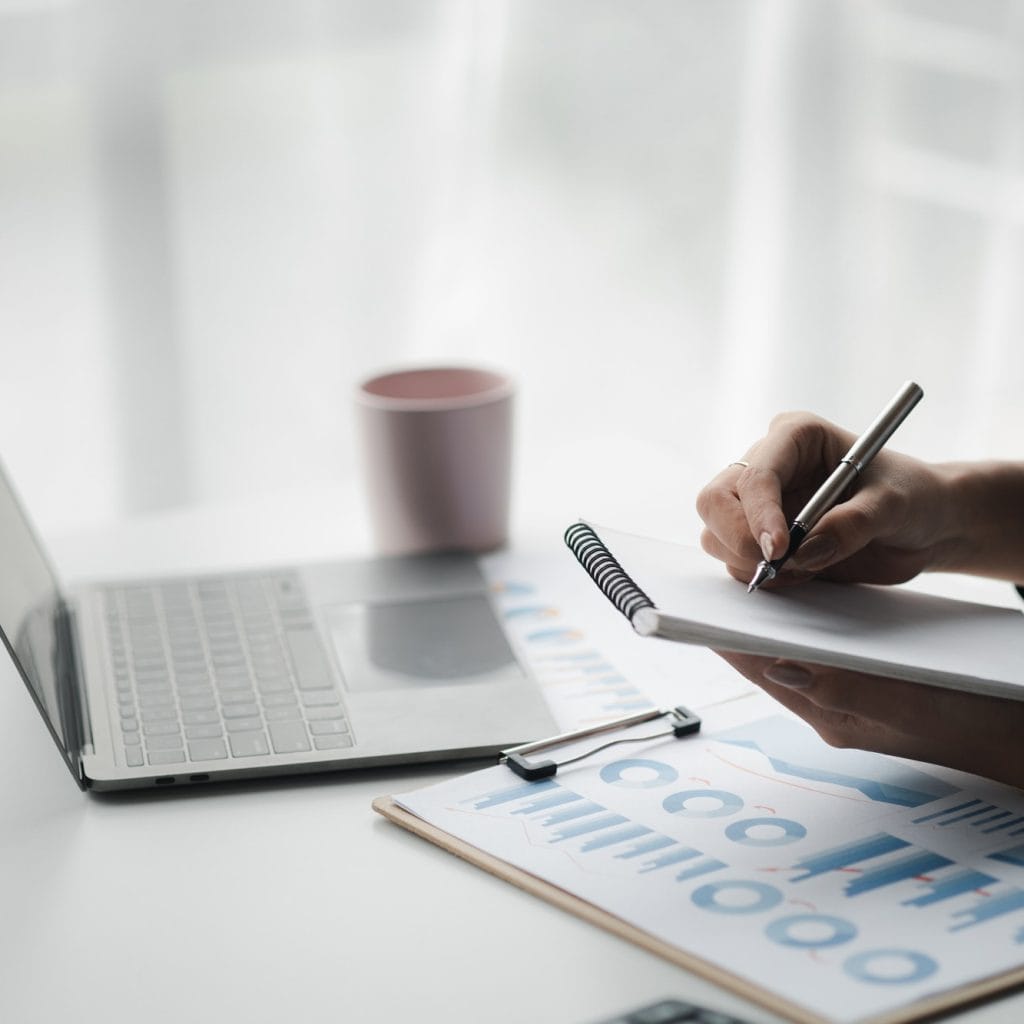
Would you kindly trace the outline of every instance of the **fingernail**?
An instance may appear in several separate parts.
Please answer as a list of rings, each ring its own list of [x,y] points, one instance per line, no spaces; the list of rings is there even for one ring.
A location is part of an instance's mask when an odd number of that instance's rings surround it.
[[[813,681],[813,677],[810,671],[798,664],[782,662],[776,662],[764,670],[763,674],[765,679],[772,683],[794,689],[805,689],[810,687]]]
[[[830,562],[838,547],[836,539],[826,534],[811,537],[800,546],[793,560],[794,567],[809,571],[815,571],[826,567]]]
[[[761,534],[759,542],[761,550],[765,560],[771,562],[774,557],[774,546],[771,535],[766,531]]]

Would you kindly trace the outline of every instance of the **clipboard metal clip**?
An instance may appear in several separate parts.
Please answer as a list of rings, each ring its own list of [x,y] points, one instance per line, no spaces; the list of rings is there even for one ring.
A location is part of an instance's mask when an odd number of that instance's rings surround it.
[[[537,781],[554,776],[559,768],[587,758],[617,744],[642,742],[671,735],[677,738],[697,733],[700,729],[702,719],[684,706],[667,709],[655,709],[610,721],[594,727],[560,735],[510,748],[501,752],[498,763],[507,765],[515,774],[527,781]],[[661,718],[669,718],[669,728],[660,732],[639,736],[630,736],[608,741],[562,761],[548,760],[529,762],[525,755],[602,735]]]

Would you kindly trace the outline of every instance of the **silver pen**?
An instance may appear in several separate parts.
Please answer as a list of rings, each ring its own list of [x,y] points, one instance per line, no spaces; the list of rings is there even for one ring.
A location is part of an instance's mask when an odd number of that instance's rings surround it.
[[[782,565],[793,556],[820,518],[839,501],[848,488],[881,449],[917,403],[923,396],[923,390],[915,382],[907,381],[874,421],[853,445],[834,470],[794,519],[789,532],[789,543],[786,551],[779,559],[761,561],[748,587],[748,593],[755,591],[768,581],[774,579]]]

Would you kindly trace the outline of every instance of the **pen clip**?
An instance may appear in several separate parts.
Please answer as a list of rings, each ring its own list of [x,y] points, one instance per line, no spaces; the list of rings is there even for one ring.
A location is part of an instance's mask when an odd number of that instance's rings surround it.
[[[580,730],[517,746],[501,752],[498,763],[507,765],[515,774],[527,781],[537,781],[554,776],[559,768],[583,760],[617,744],[642,742],[671,735],[679,738],[699,732],[701,718],[682,705],[668,709],[655,709],[611,721],[588,729]],[[560,761],[548,760],[529,762],[525,755],[631,727],[646,722],[666,717],[670,719],[669,728],[657,733],[613,739],[572,757]]]

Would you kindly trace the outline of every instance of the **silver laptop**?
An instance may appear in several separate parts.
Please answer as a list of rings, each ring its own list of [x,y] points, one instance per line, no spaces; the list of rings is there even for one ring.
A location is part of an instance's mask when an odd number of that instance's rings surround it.
[[[258,776],[494,755],[502,748],[556,732],[541,693],[516,660],[494,612],[486,583],[473,557],[459,554],[362,560],[251,572],[93,584],[65,592],[6,477],[0,472],[0,629],[5,643],[71,771],[82,788],[107,789],[183,785]]]

